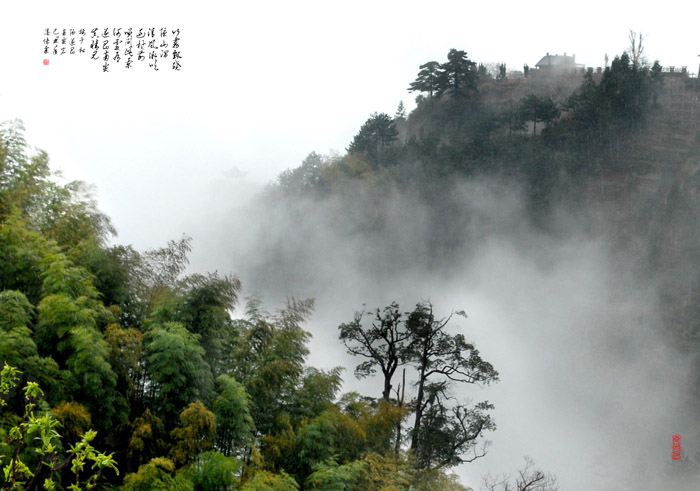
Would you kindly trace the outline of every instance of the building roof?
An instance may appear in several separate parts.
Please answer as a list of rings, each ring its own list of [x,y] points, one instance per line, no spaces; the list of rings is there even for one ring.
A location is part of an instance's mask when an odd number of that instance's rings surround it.
[[[550,55],[548,52],[535,66],[539,68],[551,67],[564,68],[575,68],[583,65],[575,63],[575,55],[571,56],[563,55]]]

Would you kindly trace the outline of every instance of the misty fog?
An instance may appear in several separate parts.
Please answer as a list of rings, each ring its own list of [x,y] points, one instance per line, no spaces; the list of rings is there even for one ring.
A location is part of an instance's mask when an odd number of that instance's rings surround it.
[[[66,183],[76,179],[95,184],[95,197],[120,234],[110,242],[144,252],[185,236],[193,238],[187,273],[235,274],[243,283],[233,319],[244,317],[246,296],[258,296],[268,312],[282,307],[287,298],[315,298],[315,311],[304,327],[312,334],[307,365],[323,369],[343,366],[341,394],[356,390],[365,396],[382,397],[382,378],[356,379],[354,369],[360,360],[348,354],[337,329],[359,311],[380,309],[396,301],[404,313],[429,300],[440,319],[462,309],[469,317],[453,316],[447,330],[462,334],[499,373],[499,382],[483,387],[457,384],[460,401],[493,402],[496,429],[481,436],[490,442],[486,456],[452,469],[472,491],[483,490],[483,476],[516,476],[527,455],[565,491],[700,489],[700,312],[697,293],[700,289],[700,83],[697,52],[697,22],[688,3],[672,2],[655,9],[610,2],[579,5],[470,2],[436,2],[420,6],[395,1],[339,3],[311,1],[221,4],[212,2],[121,2],[97,6],[41,1],[5,5],[0,53],[8,74],[0,84],[0,120],[26,120],[27,142],[45,149]],[[86,58],[56,56],[43,65],[42,32],[47,28],[162,27],[182,29],[183,70],[122,70],[115,62],[109,74]],[[628,48],[628,34],[644,34],[646,71],[657,58],[670,73],[667,93],[644,109],[650,131],[604,113],[576,126],[574,100],[588,66],[600,89],[604,68]],[[442,60],[453,46],[492,72],[481,79],[475,105],[449,105],[458,95],[411,88],[428,60]],[[278,185],[260,183],[300,160],[311,148],[324,153],[323,164],[347,161],[364,167],[355,173],[333,170],[327,188],[287,193]],[[370,113],[393,114],[400,99],[406,112],[384,162],[345,150]],[[529,119],[515,110],[531,95],[550,98],[562,112],[552,121]],[[576,53],[573,72],[533,75],[545,53]],[[123,442],[102,431],[126,461],[114,483],[139,469]],[[621,109],[649,97],[635,77]],[[671,435],[683,435],[683,461],[671,461]],[[597,114],[603,100],[595,90],[590,108],[581,102],[582,115]],[[550,208],[533,210],[533,192]],[[607,94],[619,94],[623,85],[609,84]],[[678,116],[692,114],[687,127]]]
[[[260,294],[267,309],[277,308],[287,297],[316,298],[316,311],[307,327],[313,334],[309,364],[322,368],[344,365],[344,391],[361,390],[364,394],[379,397],[382,389],[377,379],[357,381],[352,372],[358,361],[348,355],[338,338],[338,325],[351,320],[355,311],[383,307],[396,300],[405,312],[422,300],[430,300],[441,317],[464,308],[469,318],[455,317],[450,324],[451,332],[463,332],[500,373],[500,382],[487,387],[467,386],[457,395],[475,402],[487,400],[495,404],[496,431],[485,434],[492,443],[486,456],[456,469],[465,484],[479,490],[483,476],[516,472],[526,455],[533,458],[537,467],[556,475],[559,486],[564,490],[672,489],[679,474],[669,470],[670,434],[692,434],[689,409],[683,407],[689,383],[686,379],[688,361],[662,342],[658,292],[653,279],[644,277],[638,263],[645,252],[611,240],[609,212],[600,205],[576,208],[554,207],[547,229],[531,224],[520,188],[494,179],[477,179],[436,190],[436,201],[420,203],[399,190],[353,184],[331,198],[282,198],[270,189],[253,190],[244,180],[213,183],[204,202],[192,204],[190,216],[180,224],[194,238],[191,269],[237,273],[243,282],[244,295]],[[698,451],[685,445],[685,455]]]

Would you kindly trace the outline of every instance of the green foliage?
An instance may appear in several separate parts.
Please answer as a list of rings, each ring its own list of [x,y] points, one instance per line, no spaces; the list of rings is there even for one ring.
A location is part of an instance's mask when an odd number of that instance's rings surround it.
[[[257,302],[248,300],[247,320],[242,320],[237,324],[241,334],[234,345],[231,362],[231,374],[235,379],[243,384],[252,401],[252,414],[257,431],[262,434],[274,433],[279,415],[289,413],[289,404],[292,400],[303,375],[308,351],[306,344],[311,335],[299,326],[311,314],[313,307],[313,300],[296,301],[292,299],[288,301],[287,307],[273,316],[261,311]]]
[[[89,187],[77,180],[64,185],[53,182],[47,152],[39,151],[31,156],[23,135],[24,127],[20,120],[0,125],[0,220],[15,212],[27,221],[30,228],[57,242],[61,247],[68,249],[77,245],[82,241],[94,241],[101,243],[114,232],[108,218],[98,210]]]
[[[571,130],[576,144],[586,153],[586,157],[590,160],[594,151],[604,148],[605,143],[611,145],[613,141],[624,142],[626,135],[641,128],[651,112],[652,104],[656,105],[663,85],[663,77],[660,64],[656,61],[652,68],[631,62],[629,55],[625,54],[615,57],[610,66],[606,68],[599,84],[594,83],[591,72],[587,74],[581,86],[567,101],[566,106],[571,112]]]
[[[316,491],[326,490],[351,491],[375,490],[386,491],[399,491],[404,490],[431,491],[435,490],[448,491],[473,491],[461,485],[456,475],[447,473],[440,469],[422,470],[417,470],[407,461],[399,457],[372,452],[367,454],[360,459],[340,465],[332,459],[318,464],[314,468],[314,472],[306,479],[304,489]]]
[[[339,405],[347,415],[354,419],[369,437],[363,450],[378,453],[382,455],[399,455],[400,441],[398,447],[395,442],[397,425],[401,423],[407,414],[407,407],[395,405],[383,399],[377,400],[360,396],[358,393],[352,392],[342,396]]]
[[[142,253],[137,252],[130,246],[116,246],[109,248],[94,247],[90,243],[74,252],[95,277],[94,284],[99,290],[106,305],[118,305],[120,315],[118,319],[121,326],[142,329],[145,322],[163,299],[169,295],[176,286],[174,283],[187,265],[187,256],[190,246],[190,238],[184,237],[178,241],[169,241],[167,246]]]
[[[525,123],[524,116],[521,111],[521,105],[515,103],[510,99],[503,107],[500,118],[503,124],[508,127],[508,136],[513,136],[514,133],[518,133],[524,131],[525,127]]]
[[[395,114],[394,116],[394,120],[398,122],[399,121],[405,121],[407,117],[407,113],[403,101],[400,101]]]
[[[69,453],[73,454],[71,465],[71,469],[76,477],[76,483],[68,487],[73,491],[85,489],[92,489],[97,486],[101,474],[104,469],[112,469],[118,474],[116,463],[111,455],[106,455],[98,451],[89,443],[95,438],[96,434],[95,430],[90,430],[83,434],[82,439],[76,444],[71,446]],[[80,485],[80,473],[85,470],[85,465],[92,461],[91,470],[96,471],[91,475],[83,486]]]
[[[189,261],[187,255],[191,250],[191,238],[184,236],[179,241],[169,240],[167,246],[157,249],[147,251],[140,255],[139,268],[140,280],[144,285],[157,293],[162,289],[166,289],[176,281],[179,275],[183,272]]]
[[[156,412],[161,413],[167,427],[173,427],[174,416],[192,402],[198,399],[208,400],[212,390],[213,382],[211,370],[205,359],[205,352],[199,343],[198,336],[188,331],[182,324],[175,322],[168,322],[162,325],[152,325],[144,339],[146,372],[151,382],[150,397]]]
[[[228,312],[234,308],[238,299],[237,295],[240,288],[240,280],[233,275],[220,277],[217,272],[206,276],[198,274],[190,275],[180,282],[181,295],[172,320],[176,320],[182,323],[191,333],[198,335],[207,360],[215,374],[223,373],[227,366],[226,340],[236,335],[230,316]]]
[[[448,61],[440,65],[440,73],[438,77],[438,84],[437,97],[448,95],[455,99],[465,98],[468,99],[474,97],[477,92],[477,84],[478,76],[476,63],[468,59],[466,52],[462,50],[451,49],[447,55]]]
[[[315,152],[311,152],[303,161],[301,165],[295,169],[291,170],[287,169],[278,176],[278,183],[281,189],[286,193],[292,195],[305,195],[309,193],[316,192],[323,188],[324,184],[323,168],[326,164],[324,157]]]
[[[83,295],[73,298],[64,289],[63,292],[51,293],[44,297],[38,305],[38,319],[36,333],[40,350],[51,354],[64,372],[63,376],[67,395],[82,401],[86,404],[91,414],[101,414],[101,428],[110,427],[120,396],[116,391],[117,378],[106,359],[108,355],[108,347],[97,327],[97,321],[107,313],[101,303],[88,296]],[[66,277],[59,272],[60,268],[55,268],[54,272],[46,277],[53,282],[57,276]],[[118,417],[123,420],[123,414]]]
[[[342,379],[340,375],[342,371],[342,367],[336,367],[327,371],[317,369],[313,367],[308,367],[299,386],[293,394],[290,411],[292,413],[294,423],[298,423],[303,419],[309,419],[318,416],[323,412],[331,408],[342,383]]]
[[[454,99],[469,99],[474,97],[478,91],[477,84],[479,73],[476,63],[468,59],[466,52],[461,50],[451,49],[447,55],[448,61],[441,64],[435,61],[428,62],[420,66],[420,70],[417,79],[410,84],[409,91],[427,92],[430,97],[447,95]]]
[[[20,373],[18,369],[5,363],[1,372],[0,373],[0,408],[5,406],[6,404],[5,398],[17,384]]]
[[[74,264],[81,266],[92,274],[92,283],[100,294],[100,298],[106,306],[119,309],[117,319],[119,321],[124,321],[124,326],[132,325],[133,326],[140,325],[133,313],[138,303],[137,293],[135,287],[135,270],[140,259],[140,255],[130,246],[120,246],[104,247],[93,241],[83,241],[77,246],[71,249],[67,254]]]
[[[172,461],[162,457],[153,458],[149,463],[140,466],[138,472],[129,474],[125,477],[123,485],[120,489],[124,491],[148,491],[152,490],[173,491],[189,491],[194,489],[192,483],[188,481],[185,476],[174,477],[175,466]]]
[[[420,70],[416,80],[410,84],[409,91],[427,92],[430,98],[440,90],[440,86],[439,82],[440,78],[440,64],[435,61],[431,61],[419,66]]]
[[[34,309],[27,299],[25,295],[16,290],[5,290],[0,293],[0,329],[7,331],[20,327],[25,327],[29,325],[33,315]]]
[[[255,473],[252,478],[239,488],[242,491],[299,491],[299,486],[294,479],[283,471],[277,475],[267,471],[262,470]]]
[[[254,427],[254,423],[251,414],[251,400],[244,387],[232,377],[227,375],[220,375],[216,381],[216,394],[212,406],[216,418],[217,428],[216,448],[225,456],[238,455],[251,443]]]
[[[109,422],[115,411],[115,398],[120,397],[116,393],[116,376],[106,359],[108,354],[107,345],[98,331],[81,326],[77,326],[72,331],[68,342],[72,351],[67,360],[67,367],[70,373],[67,383],[67,387],[74,396],[86,402],[91,409],[91,413],[99,413],[103,422]]]
[[[296,462],[300,471],[298,475],[302,483],[305,477],[317,462],[321,462],[333,457],[342,462],[347,462],[356,459],[366,444],[368,436],[358,422],[348,415],[334,408],[323,413],[319,416],[300,428],[295,446]]]
[[[112,230],[108,219],[98,211],[88,187],[81,183],[57,184],[46,153],[28,148],[20,121],[0,128],[0,361],[16,365],[24,374],[6,370],[0,382],[2,479],[40,487],[118,485],[114,473],[101,473],[114,464],[101,450],[117,451],[129,471],[123,489],[229,489],[239,483],[245,489],[465,489],[445,469],[483,455],[482,435],[494,427],[488,401],[471,406],[455,398],[465,384],[485,384],[498,379],[494,369],[462,335],[449,333],[427,303],[405,314],[394,304],[344,325],[340,335],[350,352],[362,357],[355,371],[359,378],[382,374],[374,399],[348,394],[337,404],[341,368],[323,370],[307,366],[309,333],[302,328],[314,303],[293,301],[282,311],[270,315],[251,302],[245,319],[231,320],[241,285],[235,275],[199,274],[183,277],[191,239],[172,240],[165,247],[141,253],[128,246],[104,246]],[[608,183],[639,189],[628,177],[661,168],[656,161],[673,140],[682,171],[665,169],[654,190],[619,232],[620,243],[649,242],[651,253],[640,260],[649,271],[662,276],[664,313],[671,335],[688,351],[700,344],[697,299],[700,282],[690,259],[697,243],[695,202],[698,194],[695,147],[683,148],[691,136],[664,109],[662,65],[645,66],[622,55],[600,77],[589,72],[576,92],[559,109],[536,78],[512,84],[496,83],[462,51],[451,50],[446,63],[426,62],[408,90],[420,92],[418,108],[407,116],[401,106],[394,118],[375,112],[362,127],[344,157],[328,158],[312,152],[299,167],[279,176],[279,189],[286,194],[323,199],[333,193],[370,203],[371,212],[360,230],[382,231],[384,197],[398,191],[405,199],[425,203],[433,234],[424,246],[432,265],[450,260],[474,216],[462,209],[452,185],[459,177],[488,176],[524,184],[530,218],[546,227],[546,212],[558,197],[585,194],[587,204],[601,196]],[[411,372],[408,400],[394,378],[399,367]],[[548,123],[540,138],[525,138],[525,122]],[[669,120],[668,136],[646,131],[645,124]],[[522,101],[505,103],[516,85]],[[35,381],[49,390],[44,402]],[[496,79],[505,79],[506,66],[500,65]],[[101,431],[99,440],[88,430],[93,424]],[[14,385],[31,381],[23,392]]]
[[[144,379],[142,368],[139,364],[143,351],[143,336],[140,331],[133,328],[122,329],[115,324],[109,324],[104,333],[104,339],[108,348],[107,361],[117,377],[117,390],[124,395],[127,401],[131,401],[135,403],[138,396],[139,385]]]
[[[305,483],[305,489],[322,491],[329,490],[369,490],[396,491],[410,489],[427,489],[418,486],[414,477],[415,472],[406,461],[398,457],[384,455],[376,453],[368,453],[363,458],[341,465],[332,460],[320,463],[314,467],[314,471],[307,479]],[[446,489],[441,487],[435,487],[430,489]]]
[[[30,230],[25,220],[15,213],[0,222],[0,290],[17,290],[24,294],[32,305],[36,305],[43,294],[42,272],[45,264],[44,259],[48,254],[58,252],[57,247],[35,231]]]
[[[147,408],[142,415],[136,418],[131,424],[131,433],[127,448],[127,455],[131,462],[141,465],[150,461],[156,457],[167,453],[168,443],[168,435],[162,421]]]
[[[371,444],[361,422],[351,415],[341,411],[335,406],[312,419],[303,421],[296,432],[290,425],[275,435],[267,435],[262,442],[262,450],[266,466],[273,469],[283,469],[293,475],[301,485],[317,464],[332,459],[343,464],[358,458]]]
[[[461,484],[457,475],[452,473],[448,473],[441,469],[420,469],[414,471],[412,478],[412,489],[419,491],[431,491],[435,490],[448,491],[473,491],[472,489]]]
[[[373,162],[378,162],[382,161],[386,154],[386,150],[398,139],[398,132],[395,125],[395,121],[391,117],[385,113],[373,113],[367,121],[362,126],[347,149],[349,153],[354,153],[366,155]]]
[[[407,406],[401,405],[395,405],[385,400],[381,400],[377,403],[369,410],[365,410],[356,418],[367,435],[371,435],[367,442],[369,450],[376,452],[382,455],[398,454],[402,444],[400,432],[401,425],[408,412]]]
[[[497,80],[503,80],[507,79],[506,69],[506,65],[507,64],[503,63],[499,65],[497,77]]]
[[[16,366],[23,370],[27,369],[27,365],[38,358],[37,348],[32,338],[31,330],[27,327],[30,323],[34,309],[25,296],[19,291],[4,290],[0,294],[0,363]]]
[[[218,452],[210,451],[198,455],[192,464],[185,468],[182,472],[191,483],[196,490],[207,491],[227,491],[231,489],[235,489],[238,482],[238,474],[240,466],[240,461],[233,457],[227,457]]]
[[[93,284],[93,277],[88,271],[81,267],[75,266],[71,260],[63,254],[47,254],[44,258],[45,265],[42,269],[41,276],[43,280],[42,286],[44,295],[62,295],[74,300],[83,297],[90,299],[97,299],[98,293]]]
[[[601,94],[596,84],[593,79],[591,72],[587,72],[581,85],[574,94],[569,97],[564,107],[572,112],[571,119],[577,130],[586,132],[593,134],[598,131],[601,117]]]
[[[310,334],[301,327],[313,310],[313,300],[293,301],[272,315],[261,310],[259,302],[249,301],[246,319],[232,320],[229,313],[234,308],[241,285],[236,276],[192,275],[181,279],[190,245],[188,237],[142,254],[129,247],[104,247],[105,226],[95,214],[84,228],[70,225],[74,217],[88,215],[92,206],[80,186],[53,187],[46,157],[34,159],[36,179],[5,189],[0,224],[0,354],[52,388],[48,404],[40,400],[36,382],[28,384],[31,411],[21,412],[21,394],[11,388],[9,371],[3,381],[1,433],[9,439],[1,454],[10,456],[1,463],[10,479],[28,484],[30,479],[44,479],[45,488],[67,486],[70,480],[62,470],[74,470],[72,490],[95,487],[115,461],[92,446],[96,433],[88,428],[95,424],[104,434],[97,444],[120,450],[126,468],[139,470],[124,477],[124,489],[225,489],[241,481],[245,489],[298,489],[316,466],[328,462],[367,470],[367,452],[395,453],[393,435],[406,410],[388,403],[357,403],[343,412],[334,403],[341,384],[341,367],[324,370],[306,366]],[[376,155],[346,158],[344,175],[371,173],[372,165],[387,156],[396,139],[394,120],[377,114]],[[288,181],[317,189],[333,176],[323,158],[313,154]],[[0,156],[17,168],[30,165],[20,137],[15,148],[0,147]],[[46,219],[36,214],[39,209],[49,210]],[[75,215],[63,221],[61,212]],[[119,482],[110,473],[110,485]]]
[[[610,66],[606,68],[600,86],[602,109],[613,124],[626,125],[636,125],[640,123],[650,98],[648,83],[649,72],[647,68],[632,63],[628,55],[625,53],[620,56],[616,56]]]
[[[430,302],[418,303],[412,312],[401,314],[398,304],[393,303],[382,311],[377,309],[374,323],[369,328],[361,325],[362,314],[357,314],[353,323],[339,325],[340,335],[350,353],[367,359],[355,370],[358,377],[370,376],[378,365],[384,374],[383,416],[375,419],[376,426],[372,431],[384,445],[375,449],[386,451],[394,430],[397,453],[401,442],[401,422],[404,415],[403,394],[396,390],[399,408],[388,403],[392,376],[398,366],[408,364],[415,367],[417,379],[417,395],[411,405],[415,414],[411,438],[411,451],[418,469],[448,467],[473,459],[464,455],[473,451],[483,431],[496,429],[486,411],[493,408],[489,403],[481,403],[472,408],[460,403],[450,403],[448,395],[452,386],[459,383],[486,384],[498,380],[498,374],[489,363],[482,359],[473,344],[467,342],[462,334],[450,335],[445,329],[452,316],[445,319],[436,319]],[[354,401],[353,412],[360,415],[367,410]],[[474,458],[484,455],[474,451]]]
[[[99,262],[89,264],[98,269],[102,264],[104,269],[109,268],[109,277],[97,270],[98,280],[109,283],[114,289],[109,293],[119,295],[125,302],[119,307],[123,313],[120,322],[122,326],[144,329],[146,320],[175,321],[173,309],[179,305],[175,300],[180,300],[183,286],[176,282],[188,263],[187,255],[191,248],[191,239],[184,235],[179,241],[172,240],[164,247],[140,253],[130,247],[117,247],[110,249],[107,258],[96,258]]]
[[[286,414],[283,414],[278,417],[277,424],[277,431],[273,434],[264,434],[260,440],[260,448],[257,456],[259,457],[256,468],[259,469],[263,467],[273,469],[285,468],[291,472],[295,472],[297,466],[292,456],[294,455],[297,436]],[[251,455],[256,456],[257,448],[253,447]],[[250,474],[251,469],[250,465],[245,474]]]
[[[116,463],[112,456],[96,450],[90,443],[96,436],[95,430],[88,430],[83,433],[75,444],[71,444],[64,460],[61,455],[61,435],[56,428],[62,425],[51,412],[45,412],[40,409],[43,392],[35,382],[28,382],[23,390],[25,402],[23,414],[19,423],[9,429],[9,437],[0,448],[0,464],[3,474],[2,478],[3,490],[24,487],[31,489],[35,481],[45,469],[50,475],[43,482],[45,489],[54,489],[58,482],[54,479],[59,471],[69,465],[75,482],[68,487],[72,490],[88,490],[96,487],[104,470],[111,469],[118,474]],[[6,364],[0,374],[0,407],[5,406],[4,396],[8,395],[18,382],[18,371]],[[68,422],[89,423],[89,417],[82,407],[72,406],[57,412]],[[33,471],[27,464],[30,459],[30,454],[35,462]],[[70,427],[67,432],[72,433],[76,427]],[[87,479],[81,480],[87,472]],[[68,418],[67,413],[72,413]]]
[[[42,386],[49,387],[47,399],[54,402],[65,389],[65,385],[60,377],[60,369],[54,360],[49,357],[41,357],[36,354],[36,346],[30,336],[29,329],[16,328],[8,332],[0,331],[0,363],[6,363],[18,367],[23,373],[32,373],[32,379]]]
[[[323,491],[346,491],[358,489],[370,489],[359,487],[360,482],[365,465],[365,461],[353,461],[343,465],[339,465],[333,460],[320,463],[314,466],[314,471],[306,480],[304,489]]]
[[[84,406],[76,402],[69,401],[65,401],[52,409],[51,413],[56,420],[60,423],[62,430],[64,436],[68,442],[75,442],[92,426],[91,415]]]
[[[170,452],[173,461],[177,464],[182,464],[187,463],[195,456],[213,447],[216,435],[216,418],[213,412],[209,411],[200,401],[196,401],[189,404],[187,408],[183,410],[180,416],[180,425],[171,431],[171,437],[175,443]]]
[[[536,126],[537,122],[550,122],[559,116],[559,111],[555,103],[548,97],[530,94],[521,99],[520,110],[520,114],[524,120],[533,122],[533,136],[536,136]]]
[[[662,71],[662,67],[657,59],[654,63],[649,73],[649,78],[651,97],[654,106],[658,106],[658,99],[661,93],[665,83]]]

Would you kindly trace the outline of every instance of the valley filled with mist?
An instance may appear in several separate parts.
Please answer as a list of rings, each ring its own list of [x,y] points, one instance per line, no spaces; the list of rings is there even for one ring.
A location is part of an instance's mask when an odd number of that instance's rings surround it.
[[[515,73],[473,62],[464,51],[451,49],[444,60],[425,62],[407,84],[417,103],[411,113],[400,103],[395,114],[372,113],[341,155],[312,153],[266,186],[253,186],[242,179],[218,180],[192,200],[191,212],[177,218],[186,235],[146,252],[121,243],[86,185],[60,182],[52,173],[47,155],[28,146],[21,122],[4,123],[0,135],[0,359],[20,372],[5,368],[0,403],[0,463],[6,470],[2,488],[54,485],[128,489],[363,489],[584,490],[693,489],[700,479],[699,379],[700,375],[700,111],[698,79],[624,52],[599,72],[571,66],[530,69]],[[30,410],[35,407],[56,423],[57,434],[45,435]],[[672,458],[672,436],[682,435],[680,459]],[[37,382],[45,393],[24,398],[24,389]],[[68,464],[82,458],[90,463],[78,473]]]

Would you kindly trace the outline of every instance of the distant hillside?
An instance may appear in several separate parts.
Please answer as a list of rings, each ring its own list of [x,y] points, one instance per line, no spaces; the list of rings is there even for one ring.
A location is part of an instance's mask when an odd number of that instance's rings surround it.
[[[430,206],[436,237],[429,247],[448,264],[452,248],[471,239],[461,225],[469,222],[447,191],[458,179],[488,178],[515,184],[524,189],[531,222],[544,231],[553,229],[552,213],[558,209],[588,210],[599,218],[585,226],[612,239],[621,252],[635,251],[640,276],[662,283],[665,315],[673,341],[692,350],[700,344],[700,262],[696,256],[700,239],[700,95],[698,79],[681,72],[634,63],[627,54],[616,57],[605,70],[575,70],[556,73],[532,69],[526,78],[491,77],[462,51],[450,50],[447,63],[429,62],[423,65],[408,91],[418,92],[416,109],[406,116],[401,108],[393,118],[385,114],[372,114],[349,145],[347,154],[329,159],[313,153],[299,168],[281,174],[277,189],[284,194],[325,200],[331,196],[350,197],[360,182],[370,202],[381,203],[390,188]],[[362,225],[364,231],[371,230],[371,220]]]

